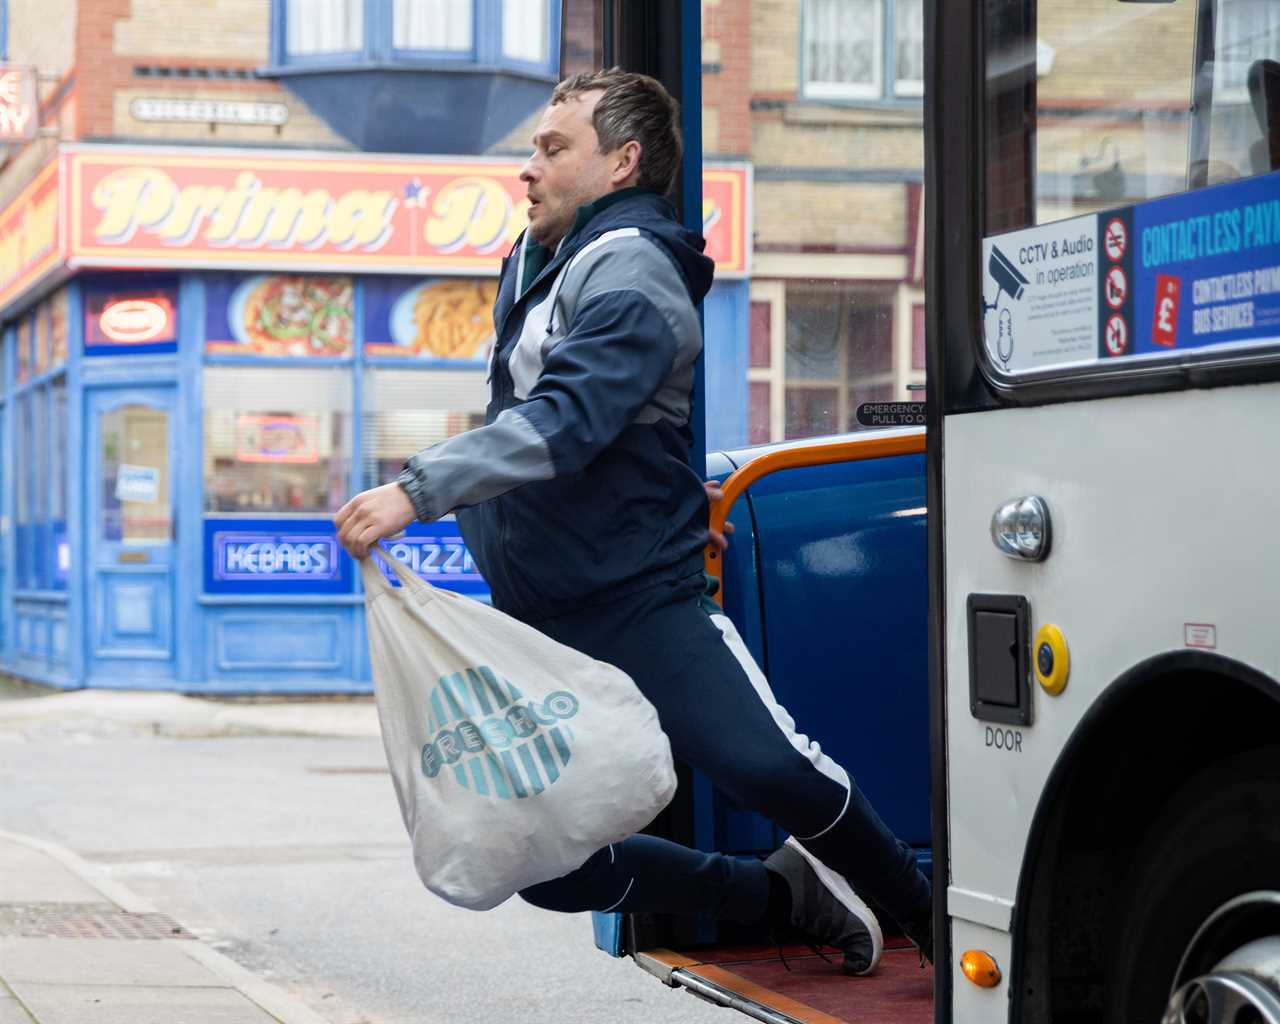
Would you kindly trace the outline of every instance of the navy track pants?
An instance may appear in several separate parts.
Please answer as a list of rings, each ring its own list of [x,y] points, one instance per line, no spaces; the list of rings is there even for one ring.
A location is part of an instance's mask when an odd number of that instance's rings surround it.
[[[930,913],[931,888],[918,869],[913,851],[892,834],[846,772],[801,733],[773,695],[731,622],[703,597],[705,578],[700,575],[656,586],[603,605],[533,624],[559,642],[627,671],[656,709],[675,755],[704,773],[740,807],[761,813],[797,839],[830,868],[846,877],[858,892],[875,900],[900,923]],[[697,851],[651,836],[637,835],[599,851],[571,874],[525,889],[521,897],[538,906],[565,912],[596,911],[702,913],[745,922],[761,921],[767,907],[768,881],[762,861]]]

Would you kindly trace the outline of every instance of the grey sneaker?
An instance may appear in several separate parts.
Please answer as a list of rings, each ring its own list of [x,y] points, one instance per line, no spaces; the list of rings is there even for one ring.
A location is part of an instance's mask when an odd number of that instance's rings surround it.
[[[789,888],[792,902],[791,925],[801,937],[814,943],[835,947],[843,953],[842,969],[848,975],[865,975],[871,973],[878,965],[883,949],[883,935],[875,916],[843,877],[830,870],[793,838],[789,839],[765,861],[765,868],[783,877]]]

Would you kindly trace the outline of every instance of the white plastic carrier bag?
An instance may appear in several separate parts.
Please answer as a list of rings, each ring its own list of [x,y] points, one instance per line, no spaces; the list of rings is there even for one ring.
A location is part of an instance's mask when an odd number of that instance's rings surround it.
[[[401,581],[397,589],[387,581],[374,554],[362,561],[367,627],[378,714],[388,763],[419,876],[428,889],[452,903],[476,910],[493,908],[524,887],[561,876],[577,868],[596,851],[643,828],[668,804],[677,788],[670,747],[654,709],[625,672],[565,646],[485,604],[430,585],[380,548],[374,550]]]

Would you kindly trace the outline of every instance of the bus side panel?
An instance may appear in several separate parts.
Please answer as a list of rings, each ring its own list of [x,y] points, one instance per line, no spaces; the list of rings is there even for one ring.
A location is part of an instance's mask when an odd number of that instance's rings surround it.
[[[1205,647],[1263,673],[1273,673],[1280,660],[1274,621],[1274,587],[1280,572],[1280,548],[1268,540],[1266,509],[1275,508],[1280,456],[1273,435],[1246,426],[1273,421],[1280,385],[1188,391],[951,416],[945,426],[947,729],[950,872],[948,899],[957,952],[968,925],[983,925],[1007,936],[1030,825],[1047,778],[1081,718],[1109,685],[1132,667],[1166,652]],[[1070,673],[1064,690],[1054,698],[1028,679],[1032,722],[1025,727],[981,721],[971,715],[966,600],[974,594],[1021,595],[1030,603],[1030,637],[1046,622],[1060,627],[1070,652]],[[1052,520],[1052,548],[1042,563],[1018,562],[998,552],[989,535],[990,516],[1001,503],[1026,494],[1044,498]],[[962,1024],[986,1020],[974,987],[955,974],[954,1019]],[[999,991],[1020,983],[1007,970]]]

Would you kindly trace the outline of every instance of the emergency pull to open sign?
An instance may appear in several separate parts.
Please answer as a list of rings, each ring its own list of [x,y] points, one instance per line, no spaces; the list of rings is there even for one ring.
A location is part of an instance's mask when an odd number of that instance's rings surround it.
[[[860,425],[868,427],[885,427],[926,426],[926,408],[924,402],[868,402],[858,405],[855,414],[856,420]]]

